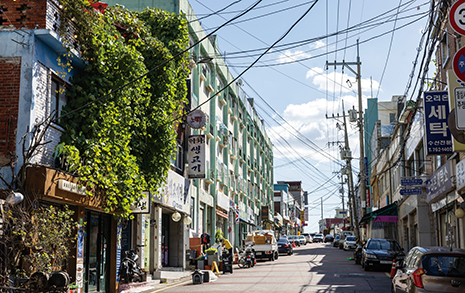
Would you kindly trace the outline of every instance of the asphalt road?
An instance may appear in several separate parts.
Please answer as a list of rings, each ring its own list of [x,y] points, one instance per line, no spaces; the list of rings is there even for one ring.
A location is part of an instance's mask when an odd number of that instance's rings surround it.
[[[353,251],[345,251],[335,248],[330,244],[309,244],[295,248],[293,256],[281,255],[277,261],[259,261],[255,267],[239,269],[235,265],[233,274],[221,274],[217,281],[194,285],[190,282],[167,287],[155,292],[220,292],[225,293],[248,292],[374,292],[379,293],[390,292],[390,279],[387,272],[379,271],[372,271],[366,272],[352,260],[346,259],[353,256]]]

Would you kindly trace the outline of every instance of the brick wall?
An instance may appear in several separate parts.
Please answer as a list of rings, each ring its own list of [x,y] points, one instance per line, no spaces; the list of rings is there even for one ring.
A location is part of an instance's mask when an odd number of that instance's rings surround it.
[[[0,58],[0,164],[5,163],[8,159],[7,154],[10,152],[14,153],[16,146],[16,136],[18,112],[21,69],[21,57],[10,57],[8,58]]]
[[[32,29],[36,28],[41,29],[46,28],[46,12],[47,4],[51,0],[24,0],[20,1],[8,0],[2,0],[0,3],[0,27],[4,26],[8,27],[10,24],[17,28],[26,27]]]

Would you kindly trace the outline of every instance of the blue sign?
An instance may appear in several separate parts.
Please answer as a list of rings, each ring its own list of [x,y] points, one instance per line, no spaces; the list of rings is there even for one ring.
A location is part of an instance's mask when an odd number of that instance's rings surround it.
[[[400,192],[401,195],[409,195],[420,194],[422,193],[422,189],[420,188],[413,188],[411,189],[401,189]]]
[[[448,160],[443,166],[434,172],[432,176],[426,181],[427,195],[427,204],[433,201],[437,198],[441,198],[443,194],[447,193],[450,190],[455,186],[452,181],[453,171],[451,167],[451,161]]]
[[[339,214],[346,214],[348,212],[344,211],[339,211]]]
[[[421,185],[423,184],[423,180],[421,179],[402,179],[401,181],[401,185],[407,186],[408,185]]]
[[[430,155],[434,155],[449,154],[453,152],[451,133],[448,126],[449,105],[448,100],[448,91],[435,91],[433,92],[424,92],[424,101],[423,101],[425,124],[425,156]]]

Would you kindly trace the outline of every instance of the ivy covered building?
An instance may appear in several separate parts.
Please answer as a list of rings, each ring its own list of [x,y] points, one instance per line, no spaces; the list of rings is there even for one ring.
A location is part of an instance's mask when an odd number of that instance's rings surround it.
[[[185,174],[185,169],[190,167],[186,160],[187,145],[184,143],[189,135],[205,135],[206,141],[206,175],[204,179],[191,179],[191,215],[193,220],[190,226],[190,236],[197,236],[206,231],[213,237],[219,229],[235,246],[239,246],[246,237],[247,232],[254,228],[274,228],[273,186],[273,151],[271,142],[266,133],[263,122],[255,110],[253,99],[249,98],[242,88],[240,80],[233,82],[223,90],[234,78],[221,56],[216,36],[212,35],[199,43],[206,35],[188,1],[184,0],[169,1],[161,0],[153,0],[148,5],[178,14],[183,14],[187,17],[190,36],[190,45],[195,45],[190,52],[191,73],[188,84],[190,88],[190,110],[199,107],[206,115],[206,125],[200,129],[193,129],[186,125],[185,137],[179,138],[178,157],[173,162],[173,170],[179,174]],[[119,4],[131,10],[141,11],[147,6],[137,2],[122,0],[106,1],[111,5]]]

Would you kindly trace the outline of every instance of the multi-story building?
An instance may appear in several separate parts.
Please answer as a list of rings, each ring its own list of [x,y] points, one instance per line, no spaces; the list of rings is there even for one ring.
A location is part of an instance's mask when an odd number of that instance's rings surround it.
[[[273,161],[272,144],[266,133],[263,122],[258,115],[254,107],[253,99],[248,98],[241,86],[240,80],[235,80],[221,56],[216,35],[207,36],[187,0],[177,0],[173,1],[157,0],[152,2],[153,8],[159,8],[173,13],[186,15],[189,30],[191,63],[190,88],[190,109],[200,108],[205,114],[207,123],[200,129],[187,128],[185,142],[190,135],[205,135],[205,161],[206,175],[204,179],[191,179],[191,214],[193,221],[189,226],[193,237],[206,232],[214,236],[219,229],[236,246],[241,245],[248,232],[259,227],[269,228],[274,225],[273,186]],[[106,2],[110,5],[120,4],[131,10],[142,11],[147,5],[128,0],[112,0]],[[180,143],[179,152],[184,152],[184,163],[186,160],[187,146]],[[185,165],[179,164],[179,169],[184,170]]]
[[[266,133],[263,122],[255,110],[252,99],[248,98],[239,81],[235,81],[221,56],[215,36],[209,36],[199,43],[206,36],[187,0],[171,1],[153,1],[155,7],[179,14],[186,14],[190,36],[190,64],[191,72],[188,82],[190,92],[188,110],[198,107],[206,114],[206,124],[197,130],[184,123],[178,129],[178,145],[167,179],[169,183],[159,196],[155,196],[144,214],[135,214],[135,219],[124,225],[119,225],[112,215],[104,212],[101,203],[94,199],[82,197],[76,184],[77,179],[53,168],[55,163],[53,152],[63,130],[58,123],[53,124],[47,136],[52,141],[34,160],[39,166],[31,171],[31,191],[41,196],[42,202],[69,205],[76,210],[77,220],[88,225],[83,227],[82,234],[90,236],[75,249],[84,249],[84,259],[70,259],[67,270],[72,277],[83,276],[77,281],[84,292],[97,291],[116,292],[118,284],[118,269],[122,251],[132,248],[138,248],[142,268],[148,277],[163,278],[163,268],[184,270],[186,266],[185,254],[189,246],[189,239],[208,231],[214,243],[216,233],[220,230],[235,246],[239,246],[250,230],[260,228],[270,228],[274,225],[273,182],[273,159],[272,144]],[[85,68],[77,51],[72,51],[71,60],[74,69],[63,78],[58,74],[63,69],[55,60],[66,51],[57,32],[59,25],[60,6],[56,0],[38,0],[20,4],[13,0],[1,2],[0,30],[0,100],[9,102],[0,104],[0,162],[8,161],[8,153],[21,153],[21,136],[54,110],[60,110],[66,102],[66,95],[59,94],[77,70]],[[188,142],[191,135],[198,135],[204,138],[205,152],[205,178],[189,179]],[[109,5],[122,4],[133,10],[143,10],[145,5],[132,1],[106,1]],[[59,180],[72,184],[74,188],[60,188]],[[99,255],[90,258],[88,249],[95,249]],[[175,195],[186,196],[182,203],[175,201]],[[89,282],[98,279],[105,280],[101,282]]]

